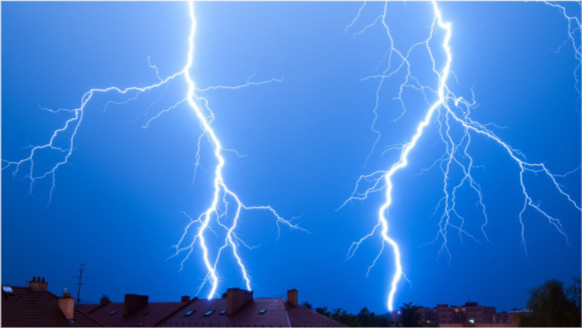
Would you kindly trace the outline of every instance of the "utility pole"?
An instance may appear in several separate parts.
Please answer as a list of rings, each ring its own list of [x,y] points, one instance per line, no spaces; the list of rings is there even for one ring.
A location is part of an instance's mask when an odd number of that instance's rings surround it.
[[[82,283],[83,269],[85,265],[83,262],[79,270],[79,276],[77,276],[78,280],[78,284],[77,282],[78,288],[76,302],[78,304],[80,304],[81,298],[80,299],[81,290],[81,286],[85,284]]]

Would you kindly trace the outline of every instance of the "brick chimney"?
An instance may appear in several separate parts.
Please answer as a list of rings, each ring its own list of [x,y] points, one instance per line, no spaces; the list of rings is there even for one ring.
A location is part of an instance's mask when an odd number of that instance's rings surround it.
[[[233,314],[242,307],[253,300],[253,292],[244,290],[237,288],[231,288],[227,290],[227,311],[226,315],[231,315]]]
[[[181,298],[181,302],[188,302],[190,301],[190,297],[188,296],[182,296]]]
[[[47,291],[47,289],[48,283],[46,282],[44,277],[38,277],[33,276],[33,280],[28,282],[30,290],[41,291]]]
[[[74,298],[71,297],[71,293],[67,292],[66,289],[63,292],[63,296],[59,298],[59,307],[62,312],[65,316],[67,320],[73,320],[74,318],[74,312],[75,302]]]
[[[107,295],[103,295],[101,299],[100,300],[100,305],[102,305],[110,303],[110,301]]]
[[[124,305],[123,316],[125,317],[130,315],[141,308],[147,305],[149,297],[147,296],[132,294],[125,294]]]
[[[294,289],[293,289],[287,291],[287,301],[290,305],[294,306],[298,306],[298,290]]]

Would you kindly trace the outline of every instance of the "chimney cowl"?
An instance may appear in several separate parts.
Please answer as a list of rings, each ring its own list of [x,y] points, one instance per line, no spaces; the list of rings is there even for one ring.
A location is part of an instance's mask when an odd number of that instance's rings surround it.
[[[68,290],[65,288],[64,287],[63,294],[62,298],[71,298],[71,293],[66,291]]]

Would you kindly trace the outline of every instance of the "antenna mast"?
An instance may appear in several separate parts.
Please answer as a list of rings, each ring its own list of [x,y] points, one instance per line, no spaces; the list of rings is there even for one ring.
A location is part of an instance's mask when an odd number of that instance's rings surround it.
[[[82,283],[83,269],[85,265],[83,262],[79,270],[79,276],[77,276],[78,280],[78,284],[77,282],[78,288],[76,302],[78,304],[80,304],[81,300],[80,296],[81,292],[81,286],[85,284]]]

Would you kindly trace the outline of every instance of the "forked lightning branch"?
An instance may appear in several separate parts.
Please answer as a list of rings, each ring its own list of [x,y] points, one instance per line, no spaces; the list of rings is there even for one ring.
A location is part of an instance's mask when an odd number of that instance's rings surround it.
[[[381,136],[377,121],[382,109],[400,111],[395,121],[406,115],[407,107],[403,97],[404,89],[415,89],[421,98],[428,99],[427,94],[436,95],[436,101],[427,104],[425,114],[406,143],[389,148],[400,151],[398,160],[384,169],[360,176],[351,195],[339,208],[355,200],[364,200],[377,191],[383,193],[383,203],[378,207],[377,222],[371,232],[352,244],[346,258],[351,259],[362,243],[379,234],[381,247],[376,257],[368,268],[368,273],[376,264],[387,246],[392,250],[391,258],[394,271],[388,275],[389,286],[386,305],[391,312],[394,307],[394,299],[400,282],[404,275],[398,238],[389,232],[390,209],[393,202],[393,193],[398,186],[394,184],[393,177],[413,160],[418,143],[430,124],[438,125],[440,140],[445,147],[445,153],[432,165],[441,168],[443,180],[442,197],[435,210],[442,208],[437,232],[434,241],[441,241],[439,253],[444,253],[450,260],[451,254],[448,245],[449,232],[453,231],[476,240],[475,236],[464,228],[465,218],[455,202],[464,185],[477,196],[482,215],[481,234],[488,241],[486,230],[489,220],[482,190],[472,174],[474,167],[472,138],[482,138],[492,141],[492,145],[503,150],[517,166],[515,173],[519,178],[522,206],[518,216],[521,227],[521,243],[527,253],[524,216],[535,213],[544,217],[567,242],[568,237],[559,218],[554,216],[549,208],[542,207],[531,195],[530,190],[533,185],[525,182],[525,176],[530,175],[538,180],[543,177],[549,178],[554,189],[580,212],[580,205],[560,186],[559,179],[579,169],[560,175],[554,173],[543,163],[527,162],[525,155],[505,142],[486,125],[472,119],[471,110],[477,102],[455,94],[449,84],[454,54],[449,42],[453,36],[453,23],[447,20],[436,1],[432,1],[433,19],[428,36],[407,49],[397,49],[387,17],[389,2],[384,3],[383,10],[373,22],[353,34],[358,36],[377,24],[381,24],[389,48],[384,70],[379,74],[365,79],[377,79],[374,119],[371,129],[377,136],[366,162],[375,151]],[[420,79],[412,74],[411,66],[418,65],[410,59],[413,53],[424,52],[430,59],[433,74],[438,82],[436,87],[421,84]],[[395,79],[402,72],[406,73],[400,84],[397,98],[401,108],[380,108],[381,88],[388,79]],[[559,10],[569,22],[565,44],[569,43],[573,46],[576,59],[580,61],[580,43],[574,35],[580,28],[580,18],[568,16],[565,8],[553,3],[547,3]],[[364,2],[353,21],[346,27],[345,32],[351,30],[368,3]],[[435,35],[444,32],[445,36],[437,48],[433,46]],[[439,50],[445,53],[445,62],[436,61],[434,54]],[[451,132],[453,126],[458,126],[463,133],[459,136]],[[574,71],[577,87],[580,63]],[[460,177],[450,174],[454,168],[462,172]]]
[[[474,139],[489,140],[488,146],[499,148],[514,165],[506,168],[519,180],[521,209],[517,215],[521,230],[521,242],[527,253],[524,217],[528,215],[542,216],[567,242],[568,237],[559,218],[551,206],[542,206],[532,195],[533,184],[540,179],[549,179],[553,190],[574,208],[581,212],[580,203],[560,185],[560,180],[578,169],[559,175],[542,162],[531,162],[519,151],[500,138],[491,126],[472,119],[471,110],[476,106],[475,95],[468,98],[456,94],[450,82],[454,75],[453,71],[455,54],[450,42],[454,37],[454,23],[446,12],[442,12],[437,2],[433,0],[427,9],[433,13],[431,25],[426,37],[406,49],[397,48],[387,15],[391,4],[386,2],[376,18],[359,31],[354,31],[356,23],[362,19],[361,14],[368,4],[364,1],[353,20],[345,29],[356,37],[375,27],[384,31],[383,40],[389,49],[380,74],[364,78],[376,82],[374,114],[370,129],[376,138],[365,162],[376,152],[385,126],[381,126],[379,118],[386,110],[397,114],[396,121],[405,116],[410,107],[403,97],[405,90],[415,90],[427,103],[422,109],[423,114],[413,130],[403,136],[405,143],[388,148],[398,152],[397,160],[374,172],[360,176],[351,195],[340,208],[354,200],[365,200],[374,193],[382,194],[382,203],[376,204],[368,203],[376,208],[376,216],[371,219],[375,224],[370,233],[353,243],[348,251],[347,258],[352,258],[363,242],[375,239],[379,242],[379,250],[369,267],[368,273],[379,261],[389,259],[392,270],[385,275],[388,283],[386,305],[389,310],[393,310],[398,289],[404,276],[398,236],[390,231],[391,213],[394,192],[400,187],[393,179],[413,161],[421,146],[419,142],[431,127],[436,128],[445,152],[432,165],[442,171],[442,197],[435,210],[440,216],[434,242],[440,242],[439,254],[452,256],[448,241],[452,232],[477,240],[481,235],[486,241],[488,224],[487,198],[473,173],[477,165],[474,161],[475,147]],[[49,204],[57,189],[57,177],[71,161],[77,145],[77,133],[82,128],[85,115],[96,95],[123,97],[119,105],[126,105],[143,95],[162,87],[180,85],[184,95],[172,105],[161,109],[144,124],[143,128],[155,128],[155,120],[169,112],[184,108],[192,111],[196,120],[192,122],[192,129],[201,130],[194,155],[196,171],[200,164],[202,143],[206,143],[212,148],[212,184],[206,192],[212,198],[201,213],[189,217],[190,221],[174,248],[174,256],[182,256],[181,267],[191,255],[199,255],[204,263],[205,274],[199,292],[209,284],[208,299],[216,297],[221,277],[217,269],[225,253],[230,252],[245,288],[252,291],[253,283],[240,251],[241,247],[252,249],[237,233],[241,213],[245,211],[265,211],[271,214],[278,228],[284,227],[303,232],[307,231],[278,213],[273,207],[266,205],[246,205],[242,193],[231,189],[222,172],[228,164],[224,153],[231,150],[225,147],[213,127],[214,115],[205,92],[218,89],[236,89],[259,86],[263,84],[283,82],[283,77],[255,82],[252,75],[244,84],[236,86],[214,86],[199,88],[195,82],[196,71],[193,67],[197,25],[193,1],[187,3],[190,25],[187,59],[181,70],[165,78],[160,75],[157,67],[148,60],[150,68],[156,71],[157,82],[144,87],[137,86],[94,88],[81,95],[79,107],[75,108],[45,109],[53,113],[66,112],[71,116],[47,138],[46,144],[32,146],[26,156],[20,159],[2,159],[2,169],[11,171],[12,176],[27,179],[30,194],[40,180],[50,181]],[[459,195],[468,191],[476,196],[481,216],[479,236],[465,229],[465,218],[459,207]],[[555,3],[547,3],[549,9],[558,11],[569,22],[563,47],[571,45],[578,63],[582,59],[579,36],[581,18],[569,15],[565,8]],[[416,53],[426,54],[433,69],[422,73],[434,76],[435,85],[422,84],[412,68],[422,64],[412,59]],[[381,104],[383,85],[398,82],[397,108],[384,108]],[[220,227],[224,236],[217,245],[207,237],[215,232],[212,227]],[[42,153],[52,153],[56,159],[49,165],[43,162]],[[574,71],[575,86],[579,91],[580,65]],[[444,54],[443,58],[434,55],[438,52]],[[385,250],[391,252],[382,259]]]
[[[239,251],[240,246],[250,248],[237,234],[236,228],[242,211],[266,211],[271,213],[275,220],[277,227],[285,226],[289,228],[306,232],[306,230],[284,218],[270,206],[251,206],[244,204],[238,194],[229,187],[223,176],[223,170],[227,163],[222,153],[229,150],[224,148],[212,125],[215,116],[209,105],[209,101],[201,94],[208,90],[223,89],[236,89],[274,82],[282,82],[283,78],[254,82],[249,79],[245,84],[237,86],[214,86],[198,89],[194,81],[193,72],[193,59],[195,55],[196,18],[193,2],[188,2],[188,12],[191,23],[188,44],[187,61],[182,70],[164,79],[160,78],[157,66],[149,64],[156,72],[159,82],[145,87],[122,87],[95,88],[88,91],[82,96],[80,107],[73,109],[48,110],[55,113],[65,111],[74,114],[61,128],[55,130],[46,144],[32,147],[28,156],[20,160],[2,160],[4,169],[11,169],[14,177],[25,170],[24,174],[30,185],[29,192],[32,193],[35,183],[44,179],[50,179],[49,204],[52,199],[56,185],[56,177],[64,165],[69,162],[76,146],[76,135],[82,124],[86,108],[96,94],[118,93],[129,98],[117,104],[126,104],[147,92],[168,84],[172,81],[182,79],[186,86],[184,97],[173,105],[160,111],[145,124],[143,128],[148,128],[155,119],[181,106],[186,106],[193,111],[198,122],[192,121],[192,129],[198,129],[201,125],[202,131],[198,141],[198,149],[195,155],[197,169],[200,164],[200,148],[203,140],[207,140],[213,149],[214,164],[212,189],[207,191],[213,196],[207,208],[187,225],[182,236],[174,247],[176,252],[173,256],[184,255],[181,265],[194,253],[196,247],[201,247],[199,252],[208,271],[198,292],[209,282],[210,286],[207,296],[210,299],[216,296],[220,281],[217,267],[224,252],[228,251],[232,252],[247,290],[252,290],[251,279]],[[35,165],[41,152],[49,150],[62,156],[47,171],[39,170]],[[207,234],[214,233],[209,226],[213,222],[226,232],[224,239],[219,245],[208,245]],[[66,148],[59,144],[57,140],[70,133]],[[210,253],[210,247],[218,250],[213,258]]]

